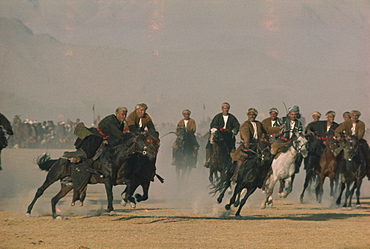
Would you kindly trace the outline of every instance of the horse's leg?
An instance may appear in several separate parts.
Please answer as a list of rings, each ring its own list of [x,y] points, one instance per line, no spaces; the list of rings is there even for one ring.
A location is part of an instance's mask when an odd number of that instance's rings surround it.
[[[292,177],[289,177],[285,179],[285,192],[280,193],[280,197],[283,198],[285,198],[291,193],[292,189]]]
[[[279,181],[279,188],[278,193],[279,197],[283,197],[281,196],[284,190],[285,186],[285,180],[281,179]]]
[[[340,192],[338,197],[336,201],[336,204],[339,205],[340,205],[341,201],[341,197],[345,188],[345,184],[346,183],[342,182],[340,184]]]
[[[41,187],[38,188],[35,194],[35,196],[31,203],[29,205],[27,209],[27,215],[30,215],[34,205],[38,198],[41,197],[45,190],[51,185],[59,179],[60,179],[61,172],[56,170],[53,168],[51,168],[47,175],[45,180]]]
[[[144,201],[148,199],[148,192],[150,185],[150,181],[149,181],[146,183],[141,185],[142,187],[143,193],[142,197],[139,193],[135,194],[135,197],[138,203],[139,202]]]
[[[51,201],[52,211],[52,215],[53,219],[56,219],[60,217],[61,216],[57,215],[56,208],[56,206],[60,199],[67,195],[67,193],[71,191],[73,189],[73,185],[69,182],[62,181],[61,184],[61,189],[58,194],[53,197]]]
[[[213,172],[214,174],[212,167],[211,169],[212,164],[210,167],[210,169],[209,180],[212,185],[213,181]]]
[[[1,153],[2,149],[0,149],[0,170],[2,170],[1,156]]]
[[[321,204],[323,192],[323,186],[325,178],[326,177],[322,174],[324,173],[321,173],[318,175],[319,179],[318,183],[316,187],[316,199],[317,203]]]
[[[330,196],[333,197],[335,196],[334,185],[334,178],[330,178]]]
[[[362,179],[360,177],[357,182],[358,182],[357,186],[356,187],[356,197],[357,201],[356,202],[356,206],[359,207],[361,206],[360,201],[360,191],[362,183]]]
[[[349,203],[348,206],[349,207],[351,208],[352,200],[353,195],[355,190],[357,187],[357,181],[355,180],[353,184],[351,191],[350,189],[350,194],[348,202]]]
[[[258,187],[254,187],[254,188],[249,189],[242,200],[241,201],[238,209],[235,215],[235,216],[240,217],[240,213],[242,208],[245,204],[248,198],[251,194],[253,194],[257,188]]]
[[[269,179],[269,183],[268,187],[266,191],[266,198],[264,202],[262,204],[261,208],[266,208],[266,205],[272,205],[273,203],[272,198],[273,190],[277,181],[278,181],[277,177],[273,174],[272,174]]]
[[[350,196],[350,191],[351,193],[350,189],[351,191],[350,186],[351,185],[350,181],[346,181],[346,185],[345,183],[346,187],[345,200],[345,201],[343,205],[343,207],[347,207],[348,199]]]
[[[237,195],[240,194],[240,193],[242,189],[241,185],[237,183],[234,190],[233,194],[229,202],[229,204],[226,204],[225,207],[226,210],[230,210],[231,205],[235,202]]]
[[[231,182],[229,177],[226,178],[226,183],[223,190],[222,191],[217,199],[217,203],[221,204],[219,203],[221,203],[225,193],[230,186]]]
[[[113,185],[112,181],[110,177],[104,177],[104,183],[107,196],[108,205],[107,208],[108,212],[113,215],[114,214],[113,201]]]
[[[311,178],[311,174],[309,169],[308,171],[307,169],[306,174],[305,180],[302,192],[300,196],[300,203],[303,203],[303,200],[305,191],[309,184]]]

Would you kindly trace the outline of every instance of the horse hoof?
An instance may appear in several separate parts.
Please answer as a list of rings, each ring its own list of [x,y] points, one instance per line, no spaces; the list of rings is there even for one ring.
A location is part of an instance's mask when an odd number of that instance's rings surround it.
[[[111,216],[115,216],[116,214],[117,213],[113,210],[109,212],[110,217]]]
[[[81,201],[79,206],[82,207],[83,205],[83,201],[82,203]]]
[[[136,208],[136,203],[130,202],[131,209],[132,208]]]
[[[265,209],[266,207],[266,203],[262,203],[261,205],[261,209]]]
[[[26,213],[25,216],[27,217],[31,217],[31,214],[30,213]]]
[[[220,198],[217,198],[217,202],[219,205],[222,201],[222,198],[218,197]]]
[[[59,215],[57,216],[53,219],[59,220],[63,220],[63,217]]]
[[[75,206],[75,202],[73,202],[72,201],[71,206]]]
[[[241,218],[243,217],[239,214],[235,214],[236,218],[240,219]]]
[[[356,208],[361,208],[361,204],[356,204]]]
[[[228,194],[231,194],[232,192],[232,188],[230,187],[229,186],[227,190]]]
[[[121,204],[122,206],[126,206],[127,204],[127,202],[123,200],[121,200]]]
[[[303,198],[301,197],[299,198],[300,204],[303,204]]]
[[[226,210],[230,210],[230,204],[226,204],[225,207]]]
[[[282,193],[278,193],[279,198],[285,198],[285,193],[283,191]]]
[[[239,202],[237,200],[234,204],[234,207],[238,207],[239,206]]]

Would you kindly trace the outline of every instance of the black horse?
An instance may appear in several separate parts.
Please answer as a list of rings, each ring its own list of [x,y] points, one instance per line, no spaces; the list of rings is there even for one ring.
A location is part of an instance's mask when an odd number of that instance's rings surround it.
[[[227,171],[227,167],[231,167],[232,164],[230,154],[230,150],[227,145],[227,143],[224,137],[221,132],[222,131],[216,130],[211,130],[210,137],[211,150],[210,163],[210,169],[209,180],[211,184],[217,185],[220,180],[225,178],[225,172]],[[214,181],[214,177],[216,178]]]
[[[104,183],[107,195],[108,203],[108,212],[114,212],[113,205],[113,185],[124,184],[130,185],[129,173],[131,164],[126,164],[133,154],[140,154],[144,155],[153,161],[157,155],[159,144],[159,140],[157,135],[137,135],[127,134],[124,139],[114,146],[106,149],[99,159],[93,162],[93,170],[90,172],[91,176],[88,180],[89,184]],[[56,210],[56,205],[60,199],[73,189],[73,183],[71,179],[71,163],[65,159],[60,158],[55,160],[51,160],[47,156],[43,156],[37,161],[40,169],[48,171],[46,179],[42,185],[37,191],[34,198],[28,207],[27,214],[30,215],[33,207],[38,198],[42,195],[47,188],[59,179],[61,183],[61,189],[57,195],[53,197],[51,201],[52,207],[52,215],[54,219],[58,217]],[[73,197],[72,206],[75,200],[80,200],[82,205],[86,195],[86,185],[80,184],[81,188]],[[135,202],[130,190],[131,195],[126,195],[126,201]],[[93,171],[99,171],[101,174],[91,174]]]
[[[177,167],[176,168],[177,179],[183,179],[186,174],[189,175],[192,169],[196,167],[197,161],[197,152],[196,145],[194,145],[193,139],[190,134],[187,133],[185,127],[179,127],[176,133],[177,137],[175,143],[177,148],[174,151],[174,160],[173,164]]]
[[[262,188],[264,181],[267,176],[270,169],[272,160],[273,158],[270,152],[270,142],[261,139],[258,143],[252,144],[250,146],[246,151],[248,155],[247,159],[242,165],[238,173],[237,182],[233,194],[228,205],[227,203],[225,207],[228,211],[232,204],[239,207],[235,215],[238,217],[240,216],[240,212],[242,208],[245,204],[249,196],[254,193],[257,188]],[[221,193],[217,200],[219,204],[221,203],[226,189],[229,187],[230,182],[230,178],[228,177],[221,181],[218,185],[214,190],[214,193],[221,192]],[[240,197],[241,193],[244,188],[248,189],[240,204],[236,199]]]
[[[339,155],[340,159],[338,161],[338,169],[341,176],[340,193],[336,201],[336,205],[340,205],[342,193],[346,188],[345,201],[342,207],[351,207],[351,203],[353,194],[356,189],[357,200],[356,205],[360,205],[359,197],[360,195],[360,189],[362,184],[362,180],[366,174],[366,162],[361,154],[360,143],[356,136],[350,136],[345,138],[343,148],[343,152]]]

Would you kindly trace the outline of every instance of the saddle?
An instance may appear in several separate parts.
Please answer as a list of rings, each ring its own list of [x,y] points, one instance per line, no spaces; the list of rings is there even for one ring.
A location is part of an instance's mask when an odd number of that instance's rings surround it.
[[[276,159],[283,153],[287,152],[290,147],[292,144],[291,142],[285,144],[280,148],[278,149],[280,150],[278,150],[276,155],[275,155],[274,159]]]

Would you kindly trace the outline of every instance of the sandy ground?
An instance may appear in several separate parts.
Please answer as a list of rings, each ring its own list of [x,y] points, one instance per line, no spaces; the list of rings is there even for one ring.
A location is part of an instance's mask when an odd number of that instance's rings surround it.
[[[163,150],[163,140],[158,159],[158,173],[166,179],[164,185],[157,181],[151,185],[149,201],[137,204],[136,209],[120,206],[120,193],[124,186],[116,186],[114,191],[116,215],[111,216],[104,212],[107,204],[103,185],[91,185],[88,189],[87,201],[83,207],[70,207],[71,195],[66,196],[57,206],[64,220],[53,220],[51,216],[50,199],[59,191],[59,182],[52,185],[36,203],[31,217],[25,216],[27,206],[31,201],[37,189],[45,179],[46,172],[40,171],[34,161],[45,150],[31,149],[5,149],[2,154],[4,169],[0,173],[0,248],[176,248],[348,248],[370,248],[370,184],[366,179],[362,187],[362,206],[351,210],[338,208],[334,206],[326,188],[322,205],[316,204],[313,195],[307,193],[304,205],[299,203],[298,197],[302,189],[303,172],[297,175],[292,194],[286,199],[275,199],[274,206],[263,210],[259,208],[264,197],[260,190],[253,194],[241,212],[242,218],[235,218],[236,208],[228,212],[223,208],[231,196],[226,194],[223,204],[216,204],[216,198],[209,194],[207,169],[201,167],[195,168],[186,182],[180,183],[176,180],[174,167],[170,165],[170,150]],[[55,158],[60,156],[64,150],[47,150]]]

